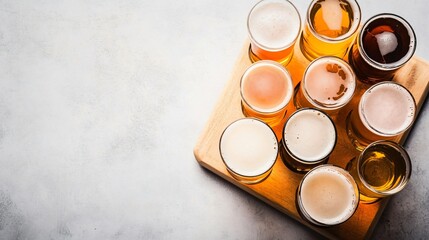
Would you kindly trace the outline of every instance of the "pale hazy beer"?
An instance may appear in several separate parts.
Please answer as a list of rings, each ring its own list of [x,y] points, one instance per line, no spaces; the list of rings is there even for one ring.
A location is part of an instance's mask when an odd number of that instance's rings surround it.
[[[304,107],[313,107],[324,111],[332,116],[342,107],[346,105],[352,98],[354,94],[356,85],[356,80],[353,71],[348,64],[338,57],[332,57],[328,56],[319,58],[310,63],[305,72],[294,100],[295,105],[298,109]]]
[[[357,208],[359,201],[359,190],[353,178],[348,172],[341,168],[327,164],[316,167],[307,173],[302,180],[298,188],[297,195],[297,204],[300,215],[305,219],[311,223],[320,226],[333,226],[347,221],[354,213]]]
[[[358,3],[354,0],[313,0],[308,8],[305,25],[301,36],[300,43],[301,50],[304,56],[310,61],[321,56],[328,55],[343,58],[356,37],[357,32],[361,19],[361,11]]]
[[[220,139],[220,144],[219,148],[221,157],[227,169],[232,176],[239,181],[248,184],[258,183],[268,177],[277,158],[278,152],[278,143],[275,135],[271,128],[265,123],[257,119],[251,118],[243,118],[231,123],[224,131]]]
[[[281,157],[286,166],[292,170],[298,172],[305,172],[316,166],[323,164],[327,161],[336,144],[337,136],[335,125],[329,116],[319,110],[310,108],[302,108],[291,115],[286,122],[283,130],[282,147],[280,150]]]
[[[353,109],[347,120],[347,133],[354,146],[359,150],[361,150],[370,143],[379,140],[391,139],[406,131],[412,124],[415,118],[416,110],[416,106],[415,101],[412,95],[406,88],[399,84],[391,81],[385,81],[371,86],[362,96],[357,107]]]
[[[242,110],[244,115],[248,117],[255,117],[262,120],[272,126],[278,125],[285,116],[287,109],[286,107],[293,97],[293,85],[291,77],[288,71],[283,66],[276,62],[267,60],[263,60],[252,64],[244,73],[241,79],[240,86],[240,90],[242,101]]]
[[[396,71],[411,59],[414,54],[416,47],[416,37],[413,29],[407,21],[397,15],[389,14],[379,14],[368,20],[364,25],[349,54],[349,62],[360,81],[370,84],[392,79]]]
[[[253,63],[254,62],[260,60],[273,60],[285,65],[289,63],[293,55],[293,51],[294,45],[299,35],[301,28],[301,22],[299,13],[293,4],[286,0],[263,0],[256,4],[249,13],[247,21],[248,34],[250,39],[251,45],[249,51],[249,56]]]
[[[358,157],[353,159],[347,166],[347,168],[356,181],[361,195],[360,198],[364,203],[372,203],[380,198],[389,196],[399,192],[405,187],[410,178],[411,172],[411,162],[408,154],[401,146],[394,142],[388,141],[377,141],[367,146]]]

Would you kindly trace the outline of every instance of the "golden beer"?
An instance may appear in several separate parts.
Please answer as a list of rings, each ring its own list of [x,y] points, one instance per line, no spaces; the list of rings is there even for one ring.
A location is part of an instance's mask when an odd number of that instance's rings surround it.
[[[359,26],[361,18],[361,12],[358,3],[354,0],[313,0],[308,9],[307,14],[306,23],[301,38],[300,43],[301,51],[306,58],[311,61],[321,56],[328,55],[343,58],[356,37],[357,30]]]
[[[294,45],[299,35],[301,28],[301,21],[298,11],[292,3],[286,0],[262,0],[253,7],[248,16],[247,23],[247,27],[250,40],[249,57],[253,63],[260,60],[272,60],[278,62],[283,65],[287,65],[290,61],[293,55],[293,51]]]
[[[411,172],[411,161],[406,151],[400,146],[394,142],[388,141],[378,141],[371,144],[361,153],[359,157],[352,160],[347,166],[347,168],[356,181],[360,191],[362,202],[371,203],[376,201],[380,198],[392,195],[402,190],[409,180]]]

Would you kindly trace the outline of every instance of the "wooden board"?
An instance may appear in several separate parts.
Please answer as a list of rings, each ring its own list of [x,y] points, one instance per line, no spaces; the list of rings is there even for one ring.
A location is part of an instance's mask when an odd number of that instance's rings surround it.
[[[231,77],[195,147],[194,153],[199,164],[251,194],[328,238],[335,239],[343,239],[347,238],[360,239],[369,238],[389,199],[387,198],[373,204],[364,204],[360,203],[357,210],[351,219],[342,224],[327,228],[321,228],[309,224],[300,217],[295,206],[295,193],[303,174],[294,173],[286,167],[279,156],[269,177],[264,181],[258,184],[250,185],[243,184],[235,180],[228,172],[221,159],[218,146],[221,134],[226,127],[235,120],[244,117],[241,111],[240,102],[239,84],[241,76],[251,63],[248,56],[249,43],[245,42]],[[413,57],[405,66],[398,71],[394,79],[410,90],[416,100],[418,112],[422,106],[428,92],[429,80],[429,63],[417,57]],[[352,106],[357,103],[361,95],[368,86],[359,83],[357,92],[351,102],[341,110],[335,121],[338,132],[338,139],[337,144],[328,162],[344,168],[348,161],[359,154],[352,145],[345,132],[345,119]],[[287,68],[291,74],[295,85],[299,83],[309,61],[302,56],[298,46],[296,46],[294,56]],[[394,140],[403,143],[406,139],[408,131]],[[282,125],[274,131],[280,138]],[[287,116],[294,111],[289,110]]]

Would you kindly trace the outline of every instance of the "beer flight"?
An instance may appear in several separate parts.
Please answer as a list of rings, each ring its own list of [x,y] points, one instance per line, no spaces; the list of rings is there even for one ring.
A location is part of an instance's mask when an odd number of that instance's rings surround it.
[[[301,31],[301,17],[293,3],[287,0],[262,0],[251,9],[247,21],[248,34],[250,39],[249,56],[252,64],[243,72],[240,83],[241,107],[244,117],[229,124],[220,136],[219,151],[228,172],[237,180],[245,184],[257,184],[269,177],[278,155],[287,168],[303,175],[296,194],[296,205],[302,218],[312,224],[319,226],[333,226],[347,221],[355,212],[359,202],[368,204],[401,191],[408,182],[411,172],[411,161],[404,148],[391,140],[411,127],[415,119],[416,103],[411,93],[404,86],[391,81],[396,71],[409,61],[414,54],[416,45],[415,33],[407,21],[397,15],[385,13],[371,17],[361,26],[361,10],[356,0],[313,0],[308,8],[303,29]],[[355,97],[358,80],[368,87],[348,115],[345,124],[349,141],[361,154],[349,161],[345,169],[329,164],[329,158],[337,143],[337,128],[335,121],[341,109]],[[295,44],[299,44],[299,48],[305,58],[310,61],[298,86],[294,89],[292,77],[286,68],[293,56]],[[280,126],[283,130],[279,140],[272,128]]]

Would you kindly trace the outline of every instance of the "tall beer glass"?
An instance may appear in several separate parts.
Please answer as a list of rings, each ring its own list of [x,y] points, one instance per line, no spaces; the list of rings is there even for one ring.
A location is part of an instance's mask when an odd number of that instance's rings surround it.
[[[316,109],[308,108],[302,108],[292,114],[286,122],[283,131],[282,146],[280,150],[281,157],[285,165],[293,171],[303,173],[321,164],[326,163],[336,144],[337,138],[337,134],[335,126],[330,117],[324,113]]]
[[[321,56],[327,55],[336,56],[342,58],[344,57],[355,38],[361,19],[361,11],[358,3],[354,0],[313,0],[307,10],[306,22],[301,36],[300,43],[301,51],[306,58],[311,61]]]
[[[244,115],[248,117],[254,117],[262,120],[267,123],[272,127],[278,125],[285,116],[287,111],[287,107],[293,96],[293,85],[291,77],[288,71],[283,66],[276,62],[267,60],[263,60],[253,64],[246,70],[241,79],[240,86],[240,91],[242,99],[242,110]]]
[[[276,136],[270,127],[265,123],[259,120],[252,118],[243,118],[231,123],[224,131],[220,139],[219,148],[221,157],[229,173],[236,179],[242,183],[249,184],[259,183],[268,177],[277,158],[278,152],[278,144]]]
[[[364,83],[373,84],[386,80],[391,80],[397,70],[410,60],[414,54],[416,47],[416,37],[413,29],[407,21],[397,15],[391,14],[379,14],[368,20],[364,25],[349,54],[349,62],[358,78]]]
[[[311,107],[322,110],[334,117],[340,108],[346,105],[352,98],[355,92],[356,80],[353,71],[348,64],[338,57],[325,56],[317,59],[310,63],[305,72],[299,88],[294,98],[294,101],[296,108]]]
[[[416,106],[415,101],[411,93],[404,87],[396,82],[386,81],[374,85],[364,92],[357,107],[348,115],[346,127],[347,133],[354,146],[359,150],[365,148],[368,144],[377,140],[384,140],[391,139],[406,131],[412,124],[415,118],[416,110]]]
[[[365,148],[358,157],[349,162],[347,166],[347,169],[356,181],[360,192],[360,198],[363,203],[371,203],[376,201],[380,198],[390,196],[397,193],[403,189],[409,181],[411,173],[411,161],[407,152],[401,146],[394,142],[388,141],[376,141]]]
[[[299,35],[301,27],[301,21],[298,11],[292,3],[286,0],[262,0],[253,7],[248,16],[247,23],[248,34],[251,42],[249,52],[249,56],[253,63],[259,60],[271,60],[279,62],[283,65],[287,65],[290,61],[293,55],[293,51],[294,45]]]
[[[341,168],[328,164],[317,167],[308,172],[302,179],[297,191],[297,204],[300,215],[306,220],[315,225],[324,227],[337,225],[346,221],[353,215],[357,208],[359,201],[359,190],[353,178],[348,172]]]

